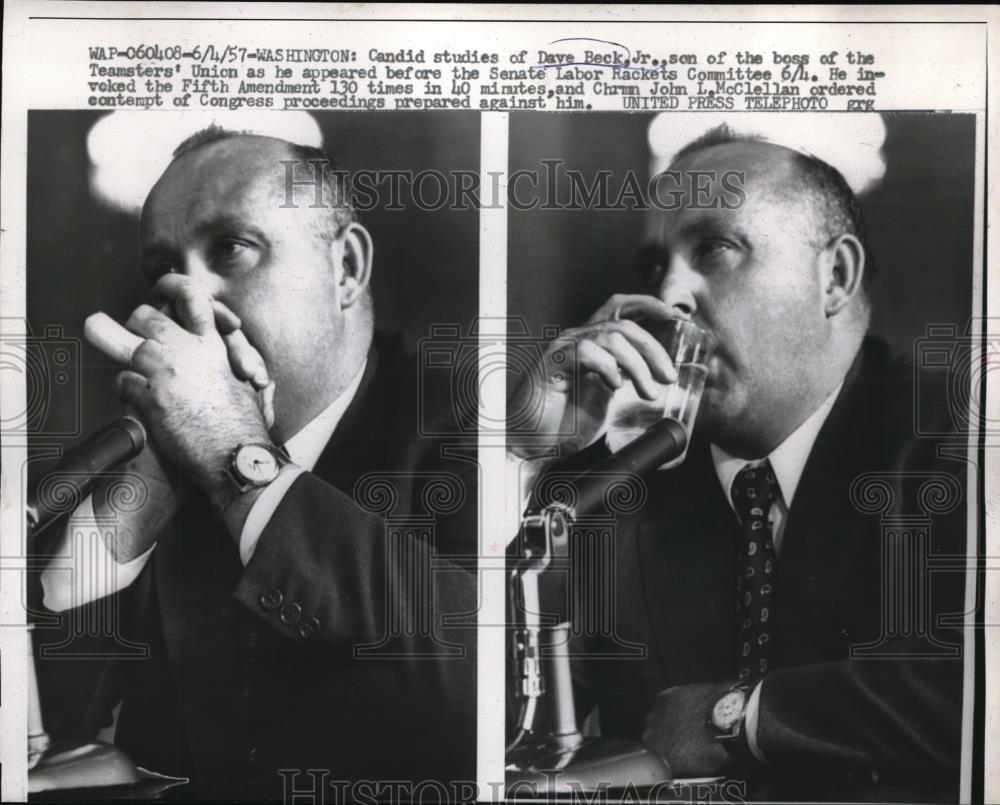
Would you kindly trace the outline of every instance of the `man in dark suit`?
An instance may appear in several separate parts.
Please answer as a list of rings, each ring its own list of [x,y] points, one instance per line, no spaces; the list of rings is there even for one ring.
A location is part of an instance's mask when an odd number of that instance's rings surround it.
[[[664,350],[636,320],[691,319],[718,341],[690,449],[683,465],[648,477],[645,504],[636,512],[616,514],[609,622],[577,624],[586,655],[576,684],[581,703],[597,705],[602,734],[642,738],[666,759],[677,777],[729,774],[786,780],[803,773],[937,779],[955,787],[961,740],[963,673],[961,633],[939,621],[950,613],[952,628],[962,624],[965,533],[965,435],[956,431],[959,460],[950,459],[914,433],[914,371],[893,361],[883,343],[867,335],[873,268],[855,195],[837,170],[810,155],[721,127],[681,149],[671,165],[686,191],[675,208],[653,214],[638,264],[650,295],[613,297],[585,325],[564,332],[545,355],[543,387],[521,385],[511,408],[539,412],[532,429],[572,456],[556,469],[573,475],[608,454],[601,436],[617,391],[630,383],[639,397],[650,400],[677,375]],[[539,438],[520,450],[525,480],[554,469],[537,456]],[[743,201],[731,204],[723,176],[740,175]],[[927,572],[940,559],[956,563],[950,572]]]
[[[367,780],[474,780],[475,768],[475,575],[476,471],[474,460],[443,459],[437,443],[420,438],[416,358],[395,338],[375,333],[371,293],[372,241],[355,218],[341,174],[323,174],[324,205],[316,205],[307,160],[326,160],[322,152],[269,137],[208,130],[183,144],[145,202],[141,223],[142,266],[161,308],[142,305],[123,327],[100,335],[98,347],[127,365],[117,378],[119,393],[150,431],[150,445],[127,469],[142,479],[146,505],[117,511],[109,488],[99,488],[88,505],[97,521],[110,514],[118,525],[105,544],[116,574],[103,589],[74,589],[66,573],[43,576],[46,605],[68,612],[66,627],[110,611],[122,613],[117,647],[149,646],[146,659],[83,663],[40,659],[47,726],[58,737],[91,736],[123,698],[116,740],[140,766],[193,778],[192,795],[201,798],[274,798]],[[297,183],[287,185],[285,162],[297,163]],[[61,640],[42,634],[50,649]]]

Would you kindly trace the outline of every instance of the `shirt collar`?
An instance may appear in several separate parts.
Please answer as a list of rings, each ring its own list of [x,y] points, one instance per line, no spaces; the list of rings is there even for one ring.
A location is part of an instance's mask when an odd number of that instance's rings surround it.
[[[766,457],[753,461],[732,456],[714,443],[710,448],[714,465],[721,485],[731,506],[731,487],[737,473],[748,464],[761,464],[765,459],[769,460],[780,488],[786,509],[790,509],[804,468],[818,434],[830,412],[843,386],[843,380],[825,401],[791,434]]]
[[[361,383],[368,361],[366,359],[344,391],[325,409],[309,422],[285,443],[285,447],[293,463],[308,471],[313,469],[349,405],[352,401]]]

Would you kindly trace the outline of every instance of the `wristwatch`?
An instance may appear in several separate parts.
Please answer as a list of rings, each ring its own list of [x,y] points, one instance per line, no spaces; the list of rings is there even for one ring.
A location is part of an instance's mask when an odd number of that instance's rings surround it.
[[[232,453],[228,465],[223,474],[223,482],[211,495],[212,502],[216,510],[221,514],[238,498],[249,491],[267,486],[277,477],[283,467],[291,462],[289,455],[281,446],[263,443],[247,443],[239,445]]]
[[[745,725],[746,710],[754,687],[753,683],[741,682],[732,686],[715,704],[711,716],[711,723],[716,731],[716,737],[733,759],[743,765],[757,762],[748,743]]]

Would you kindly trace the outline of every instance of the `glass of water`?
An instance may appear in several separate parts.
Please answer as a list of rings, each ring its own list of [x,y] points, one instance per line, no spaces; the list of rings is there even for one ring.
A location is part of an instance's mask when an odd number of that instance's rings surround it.
[[[610,403],[606,421],[606,440],[610,451],[615,452],[638,437],[651,425],[663,418],[672,418],[681,423],[687,434],[689,443],[709,368],[714,342],[710,335],[689,321],[678,319],[665,321],[638,321],[640,325],[654,336],[662,344],[677,370],[678,381],[668,384],[656,384],[659,392],[654,400],[646,400],[637,393],[631,381],[627,380],[615,393]],[[682,462],[686,454],[686,447],[684,454],[660,468],[665,469]]]

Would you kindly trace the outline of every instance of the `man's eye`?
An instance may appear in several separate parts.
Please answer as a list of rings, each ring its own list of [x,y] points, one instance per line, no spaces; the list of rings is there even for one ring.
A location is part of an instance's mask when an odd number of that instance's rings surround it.
[[[658,276],[662,274],[666,260],[663,255],[651,250],[643,250],[636,254],[634,260],[634,265],[639,277],[641,281],[647,284],[651,284],[656,282]]]
[[[732,245],[727,241],[719,239],[710,239],[699,242],[695,249],[695,256],[699,259],[709,259],[721,257],[731,249]]]
[[[213,262],[223,264],[230,264],[240,261],[249,251],[249,245],[242,241],[229,238],[218,240],[213,246],[212,253]]]

